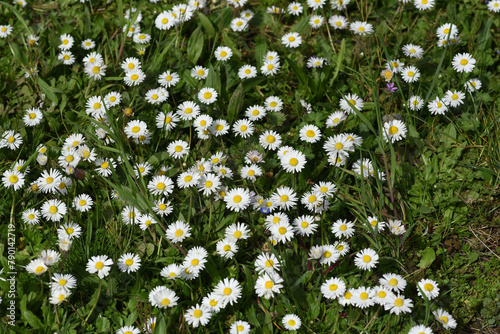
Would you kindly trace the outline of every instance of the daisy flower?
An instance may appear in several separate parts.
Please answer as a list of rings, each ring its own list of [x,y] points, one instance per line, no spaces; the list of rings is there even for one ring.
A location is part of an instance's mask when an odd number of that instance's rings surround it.
[[[71,222],[62,225],[57,229],[59,239],[69,238],[70,240],[81,237],[82,229],[78,224]]]
[[[77,210],[81,212],[85,212],[89,210],[92,206],[93,205],[93,201],[91,197],[89,195],[85,194],[81,194],[76,196],[73,200],[73,207]]]
[[[326,62],[326,58],[319,57],[313,56],[308,59],[306,66],[309,68],[322,68],[324,63]],[[311,111],[311,109],[310,108],[306,108],[306,110]],[[310,107],[310,103],[308,106]]]
[[[100,80],[104,75],[105,77],[105,73],[107,66],[103,63],[95,63],[91,65],[87,64],[84,69],[84,73],[88,76],[88,78],[92,79],[96,81]]]
[[[401,220],[395,220],[389,219],[388,223],[390,231],[395,235],[400,235],[404,234],[406,230],[405,229],[404,225],[403,225]]]
[[[28,46],[32,47],[38,45],[38,43],[39,37],[35,35],[31,34],[29,35],[28,35],[26,39],[27,41]],[[1,27],[0,30],[1,32]]]
[[[401,276],[397,274],[391,273],[387,273],[389,274],[384,274],[379,280],[379,284],[384,287],[390,290],[397,292],[403,292],[407,284],[406,280]]]
[[[172,193],[174,187],[174,183],[170,178],[163,175],[159,175],[155,177],[148,183],[147,187],[151,194],[155,195],[167,195]]]
[[[52,277],[52,281],[50,284],[52,292],[53,291],[61,290],[68,294],[69,294],[71,289],[72,289],[77,286],[77,281],[73,275],[69,274],[61,274],[55,273]]]
[[[282,140],[281,141],[281,136],[276,132],[272,130],[267,130],[259,136],[259,142],[262,147],[266,149],[272,150],[276,150],[281,144]]]
[[[251,327],[249,323],[245,321],[237,320],[230,326],[230,329],[229,334],[249,334],[251,329]]]
[[[352,303],[357,307],[362,309],[375,305],[375,300],[371,297],[373,297],[373,292],[371,288],[362,287],[358,287],[360,288],[353,290]]]
[[[107,108],[110,108],[119,105],[121,102],[122,97],[120,93],[113,91],[105,95],[104,100],[104,102]]]
[[[202,304],[203,305],[196,304],[196,305],[187,310],[184,316],[185,319],[188,324],[195,328],[197,328],[200,324],[203,326],[207,325],[212,315],[210,308]]]
[[[306,125],[299,130],[300,139],[303,141],[310,143],[314,143],[320,140],[321,138],[321,133],[320,129],[316,126],[314,125]]]
[[[324,19],[322,16],[318,15],[313,15],[310,17],[309,24],[312,29],[316,29],[320,28],[323,24],[324,23]]]
[[[464,85],[464,86],[469,92],[473,92],[481,89],[482,84],[480,80],[478,78],[474,78],[467,81]]]
[[[322,252],[320,260],[320,264],[323,264],[330,265],[334,263],[339,259],[340,255],[340,254],[333,245],[323,245],[321,249]]]
[[[254,127],[252,122],[246,119],[241,119],[234,123],[232,128],[234,133],[244,138],[250,137],[254,132]]]
[[[327,118],[326,123],[326,127],[329,128],[337,127],[343,121],[347,119],[346,114],[342,111],[335,111]]]
[[[303,7],[301,3],[297,2],[293,2],[289,4],[287,9],[289,14],[296,16],[300,15],[303,11]]]
[[[137,138],[142,135],[147,131],[147,125],[145,122],[138,120],[134,120],[129,122],[128,122],[124,129],[124,131],[128,138]]]
[[[346,255],[349,251],[350,249],[350,247],[348,243],[344,241],[337,241],[333,246],[336,251],[342,256]]]
[[[282,322],[283,326],[288,330],[296,330],[300,329],[301,325],[301,320],[297,315],[293,314],[288,314],[283,317]],[[323,1],[325,0],[320,0]],[[308,0],[310,1],[312,0]]]
[[[227,259],[231,259],[237,252],[239,248],[236,243],[235,241],[230,240],[226,238],[225,238],[216,243],[216,247],[217,253],[221,256]]]
[[[326,299],[335,299],[341,296],[343,296],[346,290],[346,285],[344,281],[338,278],[331,278],[321,285],[321,292]]]
[[[149,295],[149,300],[152,305],[156,307],[161,308],[173,307],[177,305],[177,300],[180,298],[176,296],[175,292],[163,286],[158,286],[151,291]]]
[[[164,200],[166,199],[161,199],[157,201],[156,201],[154,206],[152,208],[155,213],[162,217],[164,216],[168,216],[173,210],[173,208],[170,203],[171,202]]]
[[[344,237],[349,238],[353,236],[355,231],[354,228],[354,224],[353,222],[349,222],[346,220],[339,219],[333,224],[332,229],[332,233],[338,238]]]
[[[411,44],[406,44],[408,45],[404,45],[402,49],[405,56],[407,56],[411,58],[421,58],[423,54],[424,51],[420,46]],[[421,0],[424,1],[426,0]]]
[[[281,111],[283,107],[283,101],[278,97],[275,96],[271,96],[267,98],[266,99],[264,103],[265,109],[268,111]]]
[[[136,255],[132,253],[126,253],[121,256],[118,260],[117,264],[119,269],[123,272],[128,272],[126,273],[135,272],[140,268],[141,262],[141,260],[138,255]]]
[[[454,91],[448,90],[445,95],[443,99],[443,101],[447,106],[452,107],[456,107],[464,103],[465,95],[463,92],[455,90]]]
[[[94,256],[89,260],[87,264],[86,271],[90,273],[91,274],[97,273],[100,279],[104,278],[108,275],[111,268],[112,267],[110,267],[113,263],[114,262],[105,255],[100,255],[98,256]]]
[[[418,81],[418,80],[420,77],[420,72],[416,67],[412,66],[408,66],[403,69],[401,73],[402,73],[402,77],[405,82],[410,83]]]
[[[171,264],[161,270],[160,275],[170,280],[173,280],[178,278],[179,277],[182,270],[181,266],[180,266],[176,264]]]
[[[200,271],[204,269],[208,254],[206,250],[202,247],[195,247],[190,249],[187,254],[183,262],[183,268],[188,269],[192,273],[198,275]]]
[[[340,101],[340,107],[344,112],[348,114],[355,113],[355,108],[354,110],[355,107],[357,111],[361,111],[364,106],[364,103],[362,99],[355,94],[347,94],[347,95],[343,97]]]
[[[81,47],[85,50],[89,50],[94,48],[95,47],[95,43],[93,40],[89,39],[86,39],[81,42]]]
[[[423,104],[423,99],[419,96],[413,96],[411,97],[410,98],[408,102],[409,108],[409,109],[413,111],[417,111],[421,109],[422,109],[424,102]]]
[[[293,209],[296,205],[297,200],[298,200],[297,196],[292,188],[285,186],[281,186],[283,187],[277,188],[275,193],[271,196],[271,201],[277,206],[285,210]]]
[[[177,179],[177,184],[180,189],[186,188],[189,187],[193,187],[197,185],[200,178],[200,177],[199,173],[188,171],[180,174]]]
[[[193,126],[199,131],[202,131],[207,129],[211,126],[213,122],[213,118],[210,116],[205,114],[201,114],[203,115],[199,115],[193,122]]]
[[[38,259],[34,259],[33,261],[32,259],[26,267],[27,272],[34,274],[39,276],[46,272],[48,268],[43,261],[44,260]]]
[[[343,16],[339,15],[332,15],[334,16],[330,17],[328,21],[329,25],[335,29],[345,29],[347,28],[349,24],[347,19]]]
[[[133,69],[135,70],[127,71],[125,74],[124,81],[126,85],[131,86],[136,86],[140,84],[145,80],[146,76],[144,72],[140,69]]]
[[[170,156],[175,159],[179,159],[189,154],[189,145],[186,141],[180,140],[175,140],[177,141],[172,142],[167,146],[167,150]]]
[[[133,326],[124,326],[119,329],[116,334],[140,334],[141,332],[140,330]]]
[[[345,134],[338,134],[333,137],[329,137],[324,143],[323,147],[326,152],[330,154],[336,154],[346,156],[351,152],[355,150],[353,141],[349,140]]]
[[[433,8],[435,3],[435,0],[414,0],[414,4],[417,9],[422,10],[427,10]]]
[[[373,33],[373,26],[370,24],[366,22],[358,21],[356,21],[350,24],[350,30],[354,32],[354,33],[362,36],[367,35]]]
[[[141,218],[141,214],[138,209],[137,209],[132,206],[128,205],[129,206],[124,207],[121,212],[121,217],[124,223],[128,225],[129,224],[133,224],[137,223],[140,219]]]
[[[107,159],[97,159],[95,162],[95,166],[98,168],[94,169],[102,176],[106,177],[112,174],[112,169],[116,168],[116,163],[114,160],[106,158]]]
[[[184,102],[178,106],[178,108],[176,112],[180,119],[185,120],[192,120],[196,118],[199,115],[200,111],[200,107],[195,103],[191,101],[186,101]]]
[[[60,260],[60,253],[56,252],[58,251],[50,250],[43,250],[39,256],[39,260],[40,259],[44,262],[46,266],[51,267]]]
[[[429,279],[423,279],[418,282],[418,290],[417,292],[420,297],[423,297],[422,293],[430,300],[431,300],[435,298],[439,295],[439,288],[437,282],[434,281]]]
[[[65,65],[71,65],[75,62],[75,58],[71,51],[62,51],[58,56],[58,60],[62,62]]]
[[[66,214],[67,210],[66,204],[59,200],[55,199],[50,199],[52,200],[48,200],[42,205],[41,210],[42,215],[45,219],[50,220],[56,222],[60,221],[63,217]]]
[[[32,108],[26,110],[26,113],[23,118],[23,121],[26,126],[34,126],[39,125],[43,118],[43,115],[39,108]]]
[[[238,281],[232,278],[226,278],[219,282],[214,289],[214,293],[218,295],[223,303],[228,303],[232,305],[237,302],[237,301],[241,296],[242,290],[241,286]]]
[[[416,325],[418,326],[414,326],[409,330],[408,334],[431,334],[433,333],[431,329],[432,328],[427,327],[423,325]]]
[[[243,65],[243,66],[239,68],[238,73],[239,78],[243,80],[244,79],[253,78],[257,76],[257,69],[255,66],[249,65]]]
[[[134,222],[137,223],[141,229],[141,230],[145,231],[147,228],[153,224],[156,224],[157,222],[151,214],[143,214],[145,215],[141,215],[139,219]]]
[[[38,224],[40,217],[40,211],[36,209],[31,208],[26,210],[22,213],[22,219],[25,223],[33,225]]]
[[[318,224],[314,223],[314,217],[309,215],[305,215],[295,218],[293,222],[294,230],[298,234],[302,236],[309,236],[315,233],[316,229],[318,228]]]
[[[222,302],[220,296],[219,296],[212,292],[207,295],[207,296],[203,298],[202,303],[202,304],[206,306],[210,309],[212,313],[216,313],[220,311],[221,309],[225,308],[226,304]]]
[[[233,54],[232,50],[228,47],[224,46],[219,46],[215,51],[215,56],[218,61],[226,61],[230,59]]]
[[[213,103],[217,100],[218,94],[215,89],[207,87],[203,88],[199,91],[198,96],[199,101],[205,104],[209,105]]]
[[[243,18],[239,17],[241,18],[236,18],[231,21],[230,26],[231,30],[232,30],[235,32],[241,32],[247,29],[248,25],[248,20],[245,18]]]
[[[220,178],[220,177],[212,173],[208,173],[201,176],[198,185],[199,190],[202,191],[205,196],[215,193],[220,186],[221,185]]]
[[[444,115],[448,108],[446,105],[440,98],[436,97],[436,98],[428,103],[428,108],[432,115],[438,115],[436,114]]]
[[[391,141],[393,143],[402,139],[406,137],[406,135],[407,129],[405,125],[402,121],[395,119],[394,119],[384,123],[383,136],[385,141],[387,142]]]
[[[4,171],[2,180],[3,184],[6,188],[13,187],[15,192],[16,191],[22,188],[24,184],[25,180],[25,175],[16,170],[8,170]]]
[[[227,2],[231,4],[232,5],[237,8],[238,7],[242,7],[246,4],[247,0],[228,0]]]
[[[251,121],[257,121],[261,119],[266,116],[266,111],[264,107],[258,105],[254,105],[247,108],[245,112],[246,117]]]
[[[442,309],[438,309],[438,310],[433,312],[434,315],[437,321],[441,323],[445,329],[452,329],[456,328],[457,324],[456,320],[449,313]]]
[[[262,170],[259,166],[255,164],[250,164],[252,165],[245,166],[241,168],[240,174],[243,179],[247,179],[253,182],[255,182],[257,177],[260,177],[262,174]]]
[[[191,227],[187,224],[182,221],[179,220],[174,223],[169,225],[167,228],[166,235],[169,240],[175,243],[180,243],[191,236]]]
[[[454,56],[452,63],[453,68],[459,73],[463,72],[468,73],[472,72],[475,66],[476,62],[476,60],[468,53],[462,53]]]
[[[158,76],[158,83],[163,87],[167,88],[176,86],[179,82],[180,80],[180,76],[175,72],[171,72],[170,70],[165,72],[164,72]]]
[[[496,13],[500,11],[500,0],[491,0],[493,1],[488,1],[487,6],[488,10]]]
[[[384,307],[386,311],[389,310],[391,314],[393,313],[397,315],[401,313],[410,313],[413,306],[413,303],[411,299],[408,299],[401,295],[394,295],[388,298],[387,297],[387,301]]]
[[[281,66],[279,60],[278,60],[272,59],[274,60],[265,60],[263,64],[260,69],[260,70],[265,76],[269,76],[269,75],[273,76],[273,75],[277,74]]]
[[[256,270],[260,273],[264,272],[268,273],[272,273],[276,271],[279,271],[280,267],[280,265],[279,261],[273,253],[263,253],[259,255],[258,255],[256,260],[255,263]]]
[[[290,48],[296,48],[301,45],[302,41],[302,39],[300,35],[296,32],[291,32],[286,34],[281,38],[281,40],[283,45]],[[325,0],[321,0],[323,1]]]
[[[291,173],[297,173],[301,171],[304,167],[306,163],[306,159],[305,155],[301,152],[296,150],[290,150],[284,157],[280,157],[280,160],[282,167],[286,172]]]
[[[191,76],[196,79],[200,80],[202,79],[206,79],[208,75],[209,71],[209,69],[201,66],[195,66],[191,71]]]
[[[378,262],[379,257],[377,253],[372,249],[368,248],[366,248],[357,253],[354,261],[356,266],[360,269],[365,270],[369,270],[376,267],[376,265]]]
[[[133,35],[133,39],[134,43],[142,44],[146,44],[150,42],[151,38],[151,35],[143,33],[138,33]]]
[[[446,23],[437,28],[436,33],[438,38],[441,39],[446,39],[451,38],[449,39],[456,37],[459,33],[457,26],[451,23]]]
[[[386,223],[378,220],[379,219],[373,216],[369,216],[368,218],[367,216],[367,221],[373,229],[378,229],[378,232],[384,231],[383,230],[386,225]]]
[[[168,98],[169,94],[166,90],[165,88],[161,87],[160,88],[152,89],[148,90],[148,91],[145,96],[145,101],[153,105],[162,103]]]
[[[282,286],[283,280],[278,274],[273,272],[274,273],[264,273],[262,276],[258,277],[254,287],[256,295],[259,297],[263,297],[267,299],[274,297],[274,294],[280,293],[280,289],[284,288]]]
[[[235,241],[247,239],[250,237],[250,232],[248,228],[245,224],[241,223],[235,223],[226,228],[225,233],[225,238],[229,239],[231,241]]]
[[[288,242],[294,237],[293,228],[288,222],[282,221],[278,223],[273,225],[270,230],[276,242],[280,242],[284,243]]]
[[[68,34],[64,34],[60,36],[60,38],[61,44],[57,47],[64,51],[70,50],[74,43],[74,38]]]
[[[249,206],[251,198],[250,193],[247,189],[240,188],[236,188],[227,192],[225,197],[223,198],[226,203],[226,207],[233,211],[239,212],[245,210]]]
[[[348,4],[350,3],[350,0],[338,0],[334,1],[331,1],[331,5],[332,9],[334,9],[340,11],[346,9]]]
[[[375,302],[376,303],[382,306],[386,304],[388,300],[394,296],[394,293],[389,289],[383,286],[378,286],[372,289],[373,292],[372,297]]]
[[[214,121],[213,122],[209,128],[208,128],[210,132],[214,134],[216,137],[224,135],[228,133],[230,128],[229,129],[229,125],[226,120],[220,119],[218,119]]]
[[[0,148],[5,147],[7,147],[12,150],[18,149],[19,147],[23,142],[21,135],[11,130],[7,130],[2,134],[2,138],[0,140]]]

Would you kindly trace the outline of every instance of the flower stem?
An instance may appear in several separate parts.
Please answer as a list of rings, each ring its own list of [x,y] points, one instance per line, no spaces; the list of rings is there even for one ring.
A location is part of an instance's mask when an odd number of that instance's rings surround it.
[[[102,279],[101,277],[100,281],[98,293],[97,297],[91,310],[84,321],[86,323],[96,306],[99,299],[100,293],[101,293],[102,285]]]

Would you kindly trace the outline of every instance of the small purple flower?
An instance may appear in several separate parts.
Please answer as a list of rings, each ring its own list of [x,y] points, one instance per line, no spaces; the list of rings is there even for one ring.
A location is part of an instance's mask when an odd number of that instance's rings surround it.
[[[386,89],[388,91],[392,93],[397,92],[395,91],[399,88],[395,86],[394,83],[389,83],[385,86],[387,86]]]

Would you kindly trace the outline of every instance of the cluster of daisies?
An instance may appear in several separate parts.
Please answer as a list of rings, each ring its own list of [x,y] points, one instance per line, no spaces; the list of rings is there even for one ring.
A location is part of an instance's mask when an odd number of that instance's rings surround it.
[[[186,124],[194,129],[199,140],[222,139],[230,133],[260,147],[247,153],[239,170],[232,170],[223,151],[199,158],[191,150],[192,138],[176,138],[165,146],[173,165],[178,162],[182,167],[175,176],[168,178],[169,166],[156,167],[145,161],[135,162],[133,157],[126,157],[133,167],[136,178],[145,180],[151,207],[156,216],[125,203],[119,216],[125,225],[134,224],[146,230],[171,213],[176,192],[196,190],[201,195],[224,203],[227,209],[238,213],[247,210],[265,213],[265,222],[253,232],[266,237],[272,245],[287,244],[296,238],[313,237],[322,223],[320,216],[327,211],[337,189],[334,183],[320,181],[301,194],[290,186],[280,186],[268,194],[258,194],[253,184],[267,172],[262,165],[265,157],[274,154],[285,172],[293,174],[302,172],[307,164],[306,156],[299,147],[288,146],[280,133],[269,129],[261,131],[259,124],[269,113],[283,111],[285,102],[278,96],[263,96],[262,103],[248,106],[244,112],[245,118],[240,118],[232,124],[221,118],[214,104],[220,95],[215,89],[204,85],[210,69],[197,64],[189,72],[199,85],[189,99],[177,104],[174,111],[155,111],[155,131],[148,127],[148,120],[132,119],[125,122],[122,130],[128,140],[140,145],[150,145],[154,132],[173,132],[178,126]],[[100,154],[83,134],[75,133],[68,136],[59,148],[51,147],[53,153],[58,154],[56,161],[49,161],[48,148],[44,145],[37,146],[36,161],[42,167],[51,164],[37,176],[32,176],[28,162],[20,159],[3,172],[2,185],[15,191],[22,190],[30,177],[29,190],[47,196],[40,207],[22,211],[22,220],[27,224],[37,224],[41,221],[59,223],[57,232],[60,251],[66,256],[74,240],[82,235],[83,227],[73,222],[62,222],[64,217],[89,211],[97,200],[82,192],[65,202],[74,181],[84,179],[83,167],[102,177],[109,178],[125,161]],[[399,274],[383,274],[378,286],[349,288],[342,277],[327,277],[320,289],[326,299],[364,309],[377,304],[395,315],[412,312],[413,301],[402,294],[407,283]],[[212,253],[218,254],[224,263],[234,258],[251,235],[249,226],[239,222],[228,226],[213,248],[193,247],[186,252],[181,263],[172,263],[161,270],[160,276],[169,281],[179,279],[190,281],[199,277]],[[351,248],[349,241],[359,228],[375,234],[389,230],[388,235],[400,236],[407,232],[402,220],[379,221],[378,217],[367,217],[366,221],[357,223],[337,218],[329,227],[336,242],[310,246],[309,260],[313,265],[330,266],[345,259]],[[233,278],[223,278],[204,296],[185,311],[184,318],[191,327],[207,326],[212,316],[231,305],[237,304],[242,295],[243,284]],[[57,305],[68,301],[77,281],[71,274],[51,273],[51,269],[61,258],[61,253],[47,249],[25,267],[28,272],[40,276],[49,271],[51,292],[50,303]],[[284,280],[280,273],[282,260],[271,251],[258,253],[254,261],[256,275],[253,289],[257,297],[269,299],[284,291]],[[104,95],[89,96],[85,105],[86,114],[91,117],[96,136],[108,146],[114,143],[108,118],[122,102],[122,94],[112,90]],[[330,165],[338,167],[346,165],[350,155],[363,144],[363,138],[353,133],[339,133],[324,139],[323,147]],[[196,17],[195,12],[207,7],[206,0],[190,0],[188,4],[179,4],[155,17],[155,27],[164,33]],[[328,116],[325,127],[334,130],[351,116],[363,112],[365,101],[354,92],[340,98],[339,109]],[[148,90],[141,98],[149,105],[161,107],[170,97],[167,89],[174,87],[182,80],[178,73],[170,69],[158,75],[158,87]],[[126,24],[122,31],[139,46],[139,55],[143,55],[153,36],[141,32],[142,13],[134,8],[125,11]],[[415,65],[407,66],[397,58],[387,62],[381,76],[389,83],[398,72],[406,83],[417,83],[422,75]],[[128,56],[120,65],[125,85],[140,89],[146,78],[141,60]],[[437,97],[427,105],[432,114],[441,114],[464,103],[465,94],[458,90],[448,90],[443,98]],[[384,118],[381,136],[387,142],[395,143],[405,138],[407,130],[402,118],[396,114]],[[88,78],[97,81],[106,78],[107,65],[102,54],[92,51],[83,58],[84,72]],[[155,308],[166,309],[178,305],[179,298],[174,290],[166,286],[158,286],[149,292],[149,301]],[[374,32],[372,24],[360,21],[349,22],[345,16],[333,15],[326,22],[334,29],[348,29],[363,37]],[[168,241],[178,246],[193,235],[191,223],[178,220],[168,224],[165,233]],[[352,171],[359,177],[385,179],[386,175],[370,159],[362,158],[352,163]],[[114,261],[107,255],[97,255],[88,260],[86,270],[102,279],[110,275]],[[380,255],[373,249],[366,248],[355,253],[353,263],[360,271],[376,270]],[[447,23],[437,28],[438,47],[461,44],[457,26]],[[312,147],[323,140],[322,129],[312,124],[304,124],[299,131],[300,145]],[[70,34],[59,35],[58,58],[64,65],[74,65],[75,57],[71,51],[75,41]],[[269,50],[263,57],[260,73],[268,78],[277,75],[282,67],[279,54]],[[307,8],[313,11],[308,21],[312,29],[320,29],[325,23],[325,15],[314,15],[326,6],[327,0],[307,0]],[[459,73],[472,73],[477,62],[469,53],[458,53],[453,56],[452,68]],[[141,266],[141,259],[137,254],[125,253],[117,261],[118,270],[125,273],[137,272]],[[0,138],[0,149],[18,150],[23,143],[22,134],[7,129]],[[232,31],[241,32],[248,29],[254,13],[250,10],[238,10],[229,27]],[[440,294],[436,281],[424,279],[417,283],[418,295],[431,301]],[[25,110],[22,121],[27,128],[39,125],[44,119],[41,105]],[[302,3],[292,2],[286,9],[274,6],[268,8],[267,13],[297,16],[305,12]],[[298,48],[307,42],[299,33],[291,31],[281,36],[281,43],[288,48]],[[433,313],[446,330],[456,328],[456,322],[450,314],[440,308]],[[303,321],[294,313],[282,316],[282,326],[288,330],[299,330]],[[216,61],[225,62],[232,58],[234,49],[220,44],[213,53]],[[402,50],[406,58],[422,59],[424,48],[408,43]],[[246,63],[237,70],[241,80],[257,77],[257,67]],[[230,327],[230,333],[249,333],[251,324],[243,320],[237,320]],[[324,57],[308,57],[307,68],[320,68],[329,63]],[[408,108],[414,111],[423,108],[424,100],[417,95],[409,97]],[[434,8],[435,0],[413,0],[415,7],[421,10]],[[471,93],[482,88],[478,78],[465,82],[465,90]],[[351,0],[329,2],[333,10],[345,11]],[[430,328],[420,325],[410,329],[409,334],[433,333]],[[10,25],[0,26],[0,38],[7,38],[14,30]],[[92,50],[96,46],[94,41],[87,39],[81,42],[81,49]],[[39,36],[29,35],[26,40],[29,47],[37,47]],[[500,11],[500,0],[488,2],[488,9],[495,12]],[[119,329],[118,333],[140,333],[138,328],[127,326]],[[227,0],[229,4],[237,8],[243,7],[247,0]],[[153,329],[157,319],[151,317],[144,326],[146,331]],[[241,177],[247,187],[233,187],[235,177]],[[127,119],[135,115],[130,107],[122,110]],[[35,76],[38,68],[26,69],[26,77]],[[190,166],[183,164],[189,158],[198,159]],[[313,108],[304,101],[300,101],[308,111]],[[294,214],[299,209],[308,214]],[[112,193],[111,198],[118,199],[118,194]]]
[[[432,115],[443,115],[451,108],[455,108],[465,103],[466,94],[460,90],[454,89],[448,91],[441,97],[437,96],[432,100],[428,102],[428,108]],[[400,73],[403,80],[407,83],[411,84],[417,82],[421,76],[420,70],[414,65],[407,66],[399,59],[393,59],[386,62],[386,67],[381,74],[384,79],[388,82],[392,80],[395,74]],[[441,47],[461,43],[457,26],[451,23],[446,23],[437,28],[436,33],[438,40],[437,46]],[[458,73],[472,73],[476,65],[476,60],[468,53],[458,53],[453,56],[452,67]],[[424,51],[422,47],[412,44],[408,44],[403,47],[403,52],[406,57],[419,59],[422,58]],[[408,108],[412,111],[418,111],[422,109],[424,105],[424,100],[421,96],[413,95],[408,99],[407,104]],[[464,87],[467,92],[472,93],[478,91],[482,85],[480,79],[474,78],[465,82]],[[388,90],[393,87],[393,84],[388,84]],[[389,129],[388,133],[392,133]]]

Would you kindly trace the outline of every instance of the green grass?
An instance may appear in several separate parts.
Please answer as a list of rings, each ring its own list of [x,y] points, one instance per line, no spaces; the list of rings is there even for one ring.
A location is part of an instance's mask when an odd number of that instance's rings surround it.
[[[0,193],[0,218],[16,226],[16,298],[8,297],[9,281],[0,280],[0,326],[5,333],[115,333],[124,326],[143,328],[149,318],[156,317],[156,333],[226,333],[236,320],[248,321],[254,333],[277,333],[284,329],[281,318],[293,312],[303,321],[299,333],[406,333],[415,325],[424,324],[437,333],[448,333],[431,313],[441,307],[457,319],[457,333],[496,333],[500,318],[500,304],[498,300],[499,224],[500,121],[497,100],[499,96],[499,17],[481,1],[441,2],[429,11],[419,11],[411,4],[403,5],[397,1],[353,1],[344,12],[331,9],[329,4],[315,12],[326,20],[320,29],[312,30],[308,22],[312,12],[304,1],[304,15],[266,14],[267,7],[283,3],[251,0],[243,7],[255,12],[245,32],[231,31],[230,24],[242,11],[223,2],[212,3],[179,26],[163,31],[154,27],[157,15],[175,5],[170,2],[148,3],[55,1],[21,6],[0,1],[1,24],[13,26],[13,33],[0,40],[0,134],[12,129],[24,139],[19,149],[0,148],[0,170],[3,175],[20,159],[26,161],[25,185],[16,192],[3,181]],[[263,212],[251,208],[235,213],[217,195],[205,196],[195,188],[178,189],[177,176],[218,151],[224,153],[233,176],[222,180],[226,192],[239,186],[267,200],[280,185],[293,188],[299,197],[297,207],[286,211],[291,221],[302,215],[315,215],[318,230],[309,237],[294,236],[289,242],[272,245]],[[227,121],[230,127],[244,117],[247,107],[261,105],[272,95],[283,100],[283,110],[267,112],[266,118],[255,122],[255,134],[248,138],[237,137],[232,130],[226,135],[200,139],[191,121],[180,120],[174,130],[157,129],[155,119],[160,112],[174,112],[183,101],[195,101],[206,115]],[[349,288],[375,287],[385,273],[398,273],[409,283],[402,294],[413,301],[412,312],[396,316],[376,305],[363,309],[324,298],[320,287],[328,278],[340,277]],[[81,161],[77,167],[84,175],[67,174],[72,183],[66,195],[32,192],[29,185],[51,167],[67,175],[58,162],[66,137],[80,132],[99,157],[120,161],[109,178],[100,176],[92,162]],[[82,227],[82,234],[50,272],[72,274],[78,282],[65,302],[55,306],[50,304],[49,271],[38,277],[24,268],[44,250],[58,250],[58,227],[71,221]],[[198,303],[224,278],[235,278],[242,286],[241,299],[212,316],[207,325],[196,328],[186,323],[185,312]],[[347,240],[351,250],[329,266],[310,259],[310,247],[336,243],[331,227],[338,218],[354,222],[356,234]],[[283,289],[270,300],[257,296],[254,287],[259,277],[254,261],[261,252],[279,256]],[[284,144],[302,152],[308,161],[301,173],[286,173],[275,151],[263,149],[258,137],[268,129],[280,133]],[[168,264],[181,264],[189,250],[200,245],[208,251],[207,264],[195,280],[168,280],[159,274]],[[362,138],[362,144],[350,153],[345,166],[332,166],[323,147],[325,140],[340,133],[352,133]],[[177,184],[168,198],[174,211],[168,216],[161,217],[151,208],[161,196],[153,196],[146,186],[163,165],[168,168],[165,174]],[[337,188],[326,211],[312,214],[300,201],[300,197],[320,181],[333,182]],[[35,226],[23,222],[22,213],[29,208],[39,209],[49,198],[64,201],[69,212],[57,223],[43,218]],[[224,259],[216,253],[216,243],[224,238],[225,229],[236,222],[247,224],[251,237],[238,241],[239,250],[232,259]],[[398,73],[391,81],[399,89],[390,94],[381,72],[391,58],[419,68],[421,78],[410,85]],[[89,52],[79,46],[87,37],[96,42],[95,51],[101,54],[107,67],[102,80],[91,80],[84,72],[83,59]],[[346,94],[358,94],[365,103],[337,127],[326,128],[326,121]],[[158,76],[167,69],[179,73],[180,83],[167,89],[169,97],[163,104],[153,105],[144,100],[147,91],[159,87]],[[112,90],[123,95],[120,105],[105,109],[106,122],[97,121],[85,112],[89,97],[103,97]],[[465,103],[440,115],[431,115],[426,104],[455,88],[466,93]],[[375,31],[366,37],[326,25],[331,15],[344,15],[351,21],[368,21]],[[132,21],[142,15],[141,32],[152,36],[143,54],[123,29],[132,27],[123,14],[132,7],[137,8]],[[264,155],[263,174],[253,182],[239,175],[247,152],[256,149]],[[127,87],[120,64],[128,57],[138,57],[147,79],[138,86]],[[148,299],[150,291],[163,284],[179,296],[178,305],[165,310],[152,305]],[[395,113],[407,125],[406,139],[392,143],[383,140],[384,122]],[[120,213],[128,204],[159,222],[144,230],[124,223]],[[457,24],[463,43],[437,48],[436,29],[447,22]],[[152,135],[150,144],[136,144],[123,130],[132,119],[144,121]],[[103,280],[85,270],[90,257],[105,254],[115,262]],[[402,220],[407,232],[400,236],[374,230],[366,219],[373,215],[381,221]],[[363,272],[353,264],[357,252],[370,247],[381,257],[375,269]],[[191,236],[177,245],[167,238],[167,227],[179,219],[191,226]],[[58,59],[61,34],[69,34],[76,40],[72,49],[76,62],[65,66]],[[468,52],[477,62],[473,73],[458,73],[451,67],[454,55]],[[140,255],[141,269],[128,274],[120,271],[116,263],[125,252]],[[279,53],[281,69],[275,76],[262,75],[263,56],[270,50]],[[432,279],[439,284],[440,296],[430,301],[417,295],[419,280]],[[371,159],[375,173],[384,173],[385,178],[359,177],[351,166],[362,158]],[[317,144],[301,141],[299,130],[308,123],[320,127],[323,136]],[[2,278],[8,278],[8,224],[1,224]],[[173,160],[166,147],[176,139],[190,143],[190,154]],[[95,201],[91,211],[79,212],[71,206],[74,197],[85,192]],[[206,106],[197,99],[199,89],[212,86],[219,94],[216,103]],[[22,121],[27,109],[40,107],[44,120],[33,128]],[[299,48],[290,50],[281,43],[282,35],[297,31],[303,39]],[[425,51],[421,60],[404,56],[401,47],[410,43],[422,46]],[[246,63],[257,67],[256,78],[240,80],[237,70]],[[234,54],[228,62],[217,61],[214,52],[218,46],[229,46]],[[152,174],[137,178],[133,166],[146,161],[152,166]],[[198,64],[210,70],[207,78],[199,81],[191,76],[191,69]],[[463,84],[476,77],[483,85],[476,93],[466,92]],[[307,60],[314,55],[327,60],[322,68],[307,68]],[[414,95],[422,97],[424,107],[412,111],[407,100]],[[10,326],[7,307],[12,299],[16,304],[15,326]],[[37,162],[39,144],[47,146],[47,165]],[[30,33],[39,37],[37,46],[30,46],[25,40]],[[35,66],[39,73],[25,78],[25,72]],[[105,142],[96,131],[109,133]]]

